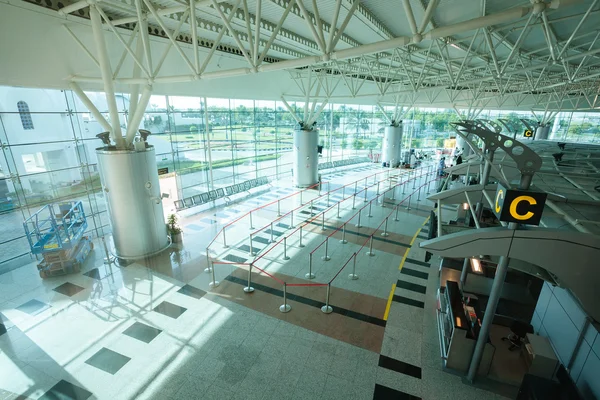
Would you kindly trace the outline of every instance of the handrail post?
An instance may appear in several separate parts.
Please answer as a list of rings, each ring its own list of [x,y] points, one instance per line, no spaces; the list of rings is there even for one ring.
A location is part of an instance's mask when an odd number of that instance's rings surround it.
[[[270,225],[270,243],[274,243],[275,242],[274,237],[273,226],[273,222],[271,222]]]
[[[209,287],[218,287],[220,283],[219,281],[216,281],[215,276],[215,271],[214,262],[212,262],[212,282],[209,283]]]
[[[356,274],[356,261],[357,255],[356,251],[353,255],[353,268],[352,272],[348,277],[352,280],[357,280],[358,278],[358,276]]]
[[[345,222],[342,226],[342,240],[341,238],[340,243],[345,244],[349,241],[346,240],[346,224]]]
[[[326,314],[328,314],[332,313],[333,309],[332,308],[329,304],[330,296],[330,290],[331,284],[329,283],[327,287],[326,300],[326,301],[325,305],[321,307],[321,311]]]
[[[369,202],[369,211],[367,217],[371,218],[372,216],[373,218],[372,211],[372,202],[373,201]]]
[[[284,302],[279,308],[280,312],[285,313],[289,312],[291,310],[291,306],[288,304],[287,303],[287,284],[288,283],[284,282],[283,287],[283,298]]]
[[[390,217],[386,217],[384,227],[384,232],[380,235],[384,237],[390,236],[389,235],[388,231],[387,233],[388,225],[388,218]]]
[[[369,250],[366,254],[369,256],[375,256],[375,253],[373,251],[373,235],[370,236]]]
[[[328,238],[326,238],[325,245],[325,256],[322,257],[322,260],[326,261],[330,261],[331,259],[331,258],[328,254]]]
[[[249,214],[250,226],[250,230],[253,230],[254,229],[252,219],[252,211],[250,211]]]
[[[315,278],[315,274],[312,273],[312,265],[313,253],[309,253],[309,271],[305,276],[306,279],[313,279]]]
[[[287,254],[287,237],[284,237],[284,255],[283,259],[285,260],[289,260],[290,258]]]
[[[300,226],[299,231],[300,236],[299,237],[299,247],[301,248],[305,247],[302,242],[303,237],[302,228],[304,227]]]
[[[248,275],[247,282],[248,280],[247,286],[243,288],[243,291],[246,293],[250,293],[254,292],[255,289],[252,287],[251,282],[251,275],[253,263],[250,263],[248,271]]]
[[[229,246],[227,245],[226,238],[226,226],[224,226],[222,230],[223,234],[223,248],[228,248]]]
[[[363,209],[359,210],[358,217],[358,223],[356,225],[357,228],[361,228],[362,227],[361,224],[361,214],[362,210]]]

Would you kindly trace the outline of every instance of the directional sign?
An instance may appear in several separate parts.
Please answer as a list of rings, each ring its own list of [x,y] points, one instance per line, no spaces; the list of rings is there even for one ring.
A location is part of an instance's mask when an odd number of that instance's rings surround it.
[[[533,137],[533,131],[528,129],[526,130],[525,130],[523,135],[525,135],[523,136],[529,138]]]

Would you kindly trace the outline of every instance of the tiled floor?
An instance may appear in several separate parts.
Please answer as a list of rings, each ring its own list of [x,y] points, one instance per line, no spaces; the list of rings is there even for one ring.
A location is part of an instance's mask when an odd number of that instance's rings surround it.
[[[323,197],[312,205],[315,216],[326,209],[325,231],[319,218],[304,226],[301,247],[297,228],[311,216],[308,203],[317,193],[305,193],[304,206],[293,195],[281,203],[283,217],[277,221],[277,210],[273,207],[254,212],[253,231],[244,218],[228,229],[227,248],[221,238],[211,245],[208,259],[204,249],[230,219],[242,216],[251,209],[295,192],[284,186],[234,206],[183,218],[184,241],[157,256],[121,268],[103,263],[102,245],[95,246],[81,273],[41,281],[33,264],[0,276],[3,292],[0,309],[0,399],[256,399],[504,399],[499,395],[464,384],[460,377],[441,370],[435,325],[435,293],[438,278],[417,246],[425,232],[419,232],[432,204],[425,200],[412,203],[410,212],[403,207],[395,222],[393,207],[412,193],[411,186],[395,192],[396,199],[370,205],[357,193],[356,209],[352,209],[353,182],[359,179],[358,190],[365,186],[364,177],[379,171],[376,165],[364,165],[324,175],[332,190],[352,182],[343,198],[341,189],[330,196],[330,206]],[[214,274],[220,285],[211,289],[212,274],[205,272],[210,260],[231,263],[255,263],[250,277],[254,293],[243,292],[248,283],[248,265],[214,264]],[[284,213],[293,207],[303,207],[309,214],[294,213],[294,220]],[[376,182],[367,181],[369,199],[376,197]],[[283,244],[271,244],[271,227],[275,241],[286,241],[288,261],[284,259]],[[280,313],[284,293],[292,311]],[[312,279],[307,279],[309,254],[313,252]],[[328,294],[333,313],[322,313]],[[327,210],[345,197],[338,219],[335,207]],[[388,236],[382,236],[385,216],[389,218]],[[372,233],[374,256],[366,255]],[[364,206],[359,229],[355,213]],[[343,234],[340,228],[346,222],[345,243],[340,243]],[[324,261],[325,240],[330,261]],[[250,232],[255,256],[250,256]]]

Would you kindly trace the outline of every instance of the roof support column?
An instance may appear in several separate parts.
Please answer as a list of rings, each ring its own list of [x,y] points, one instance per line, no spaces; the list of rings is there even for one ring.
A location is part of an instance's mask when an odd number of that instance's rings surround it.
[[[479,334],[469,368],[467,378],[470,382],[473,382],[477,373],[483,354],[486,343],[487,345],[490,328],[497,308],[500,297],[507,272],[510,259],[506,256],[501,256],[496,269],[496,272]],[[531,183],[532,175],[526,175],[522,174],[519,189],[522,190],[527,190]],[[517,223],[509,223],[508,229],[515,230],[519,227]]]
[[[95,5],[91,5],[89,10],[94,39],[96,44],[103,83],[107,102],[109,110],[111,128],[111,135],[118,148],[124,148],[124,141],[122,135],[117,105],[115,96],[112,71],[108,54],[103,30],[101,17]]]

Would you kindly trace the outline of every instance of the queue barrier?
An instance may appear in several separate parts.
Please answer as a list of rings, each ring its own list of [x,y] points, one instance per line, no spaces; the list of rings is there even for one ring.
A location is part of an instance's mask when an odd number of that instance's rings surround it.
[[[220,188],[175,201],[174,204],[177,211],[178,211],[205,204],[214,201],[240,193],[248,191],[253,188],[268,184],[270,180],[266,177],[259,178],[250,180],[223,188]]]

